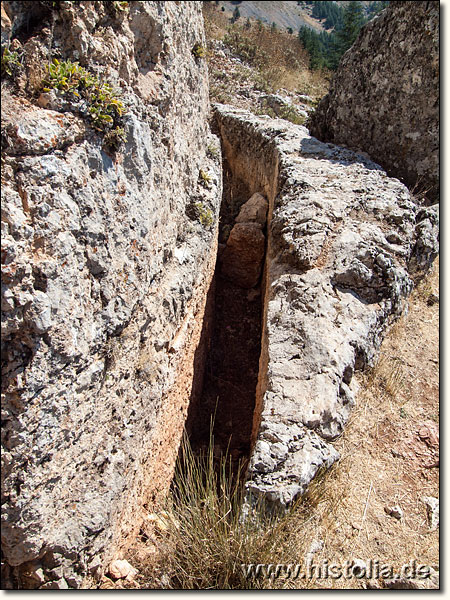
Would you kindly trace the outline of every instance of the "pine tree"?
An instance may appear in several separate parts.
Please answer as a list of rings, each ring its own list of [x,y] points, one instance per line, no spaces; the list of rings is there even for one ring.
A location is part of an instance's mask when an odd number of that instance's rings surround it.
[[[314,70],[323,68],[324,66],[328,67],[327,50],[329,43],[330,35],[322,31],[320,35],[308,27],[304,26],[299,31],[299,39],[303,46],[308,51],[310,58],[310,68]]]
[[[328,52],[328,59],[329,69],[336,70],[340,61],[342,54],[340,51],[337,36],[336,34],[331,36]]]
[[[345,7],[342,20],[342,24],[336,32],[336,50],[339,58],[352,46],[356,39],[362,26],[365,21],[361,2],[357,1],[350,1]]]
[[[367,7],[367,11],[368,19],[370,19],[377,14],[387,7],[390,3],[387,1],[372,1]]]
[[[315,70],[322,68],[324,65],[324,60],[319,40],[317,35],[311,37],[310,50],[309,49],[310,57],[310,69]]]
[[[239,19],[241,15],[238,7],[236,7],[233,12],[233,16],[232,17],[231,22],[234,23]]]

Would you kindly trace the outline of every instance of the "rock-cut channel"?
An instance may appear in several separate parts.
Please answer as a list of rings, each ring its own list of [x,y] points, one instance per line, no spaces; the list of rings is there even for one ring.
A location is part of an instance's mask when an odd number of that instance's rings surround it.
[[[216,455],[228,450],[234,459],[248,463],[245,488],[251,497],[259,496],[285,507],[305,491],[319,469],[330,467],[340,456],[331,442],[341,434],[355,402],[354,372],[372,364],[387,326],[402,313],[406,296],[437,253],[437,207],[424,208],[417,205],[403,184],[386,176],[381,167],[360,154],[312,138],[306,128],[217,104],[215,108],[216,127],[222,142],[224,169],[224,187],[217,267],[210,293],[199,351],[187,430],[195,447],[207,446],[212,421]]]
[[[208,298],[203,327],[202,344],[203,361],[199,361],[194,389],[186,427],[194,450],[201,451],[207,449],[212,435],[215,457],[227,455],[231,460],[235,469],[248,463],[250,453],[261,347],[262,321],[262,278],[266,248],[268,200],[260,193],[252,193],[244,181],[234,178],[229,163],[224,160],[224,191],[220,214],[219,245],[215,272]]]

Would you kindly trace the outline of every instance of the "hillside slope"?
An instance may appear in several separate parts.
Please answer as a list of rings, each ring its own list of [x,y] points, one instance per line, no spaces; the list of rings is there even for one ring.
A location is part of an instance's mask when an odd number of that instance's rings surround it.
[[[274,2],[256,1],[246,1],[238,3],[227,1],[223,1],[219,2],[219,6],[225,8],[225,12],[232,14],[236,7],[238,8],[242,19],[248,18],[262,21],[265,24],[272,25],[274,22],[278,28],[287,29],[291,27],[295,33],[303,26],[309,26],[319,31],[323,29],[321,23],[310,16],[311,10],[300,6],[296,1],[288,0]]]
[[[248,27],[243,18],[231,25],[230,18],[213,3],[209,2],[203,4],[203,13],[205,24],[211,102],[227,103],[240,108],[248,109],[257,114],[267,114],[271,116],[279,116],[300,124],[304,122],[313,105],[329,90],[328,71],[309,70],[309,56],[296,35],[291,35],[278,29],[274,31],[267,27],[260,27],[253,20]]]

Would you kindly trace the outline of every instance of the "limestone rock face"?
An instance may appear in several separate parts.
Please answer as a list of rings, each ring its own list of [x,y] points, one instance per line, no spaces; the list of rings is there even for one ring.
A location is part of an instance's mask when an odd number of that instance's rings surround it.
[[[396,179],[389,178],[381,167],[362,155],[341,147],[321,142],[310,136],[307,129],[279,120],[261,117],[222,105],[216,105],[216,121],[223,139],[226,160],[236,179],[264,192],[269,202],[265,275],[262,286],[265,293],[262,347],[253,434],[254,447],[248,474],[247,488],[252,498],[262,495],[275,504],[285,506],[304,492],[319,468],[330,466],[339,457],[331,442],[341,433],[354,403],[354,372],[373,361],[387,325],[402,312],[405,298],[414,286],[408,271],[413,261],[415,270],[423,268],[436,256],[437,244],[434,216],[414,203],[405,185]]]
[[[386,169],[389,174],[402,179],[406,184],[428,192],[428,196],[433,202],[439,190],[439,1],[390,2],[389,7],[365,26],[354,44],[345,54],[334,78],[329,93],[322,99],[308,124],[312,134],[323,141],[343,144],[355,150],[362,150]]]
[[[194,44],[205,45],[200,2],[131,2],[122,10],[103,2],[57,3],[3,2],[2,13],[5,35],[20,52],[22,64],[15,77],[2,82],[2,139],[5,143],[2,161],[2,376],[3,509],[2,546],[5,559],[24,586],[60,589],[83,586],[86,575],[101,577],[104,567],[120,555],[120,549],[139,527],[143,505],[151,506],[158,493],[164,493],[169,484],[191,393],[194,358],[200,337],[205,301],[216,259],[217,216],[221,197],[221,159],[206,156],[208,145],[219,145],[206,124],[209,110],[206,62],[192,55]],[[126,144],[113,155],[103,150],[103,137],[82,115],[76,99],[51,92],[35,104],[47,62],[52,58],[77,61],[112,84],[126,106],[124,125]],[[201,185],[199,172],[208,173],[208,185]],[[191,206],[201,207],[202,223]]]

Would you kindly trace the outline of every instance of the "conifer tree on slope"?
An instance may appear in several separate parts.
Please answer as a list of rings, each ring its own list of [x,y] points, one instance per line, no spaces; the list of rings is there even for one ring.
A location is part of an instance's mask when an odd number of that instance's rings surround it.
[[[337,52],[341,55],[352,46],[355,41],[362,26],[365,22],[363,8],[361,2],[357,1],[352,1],[347,4],[344,10],[341,27],[338,28],[336,32],[336,40]]]

